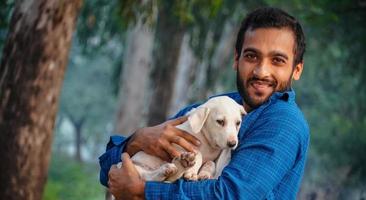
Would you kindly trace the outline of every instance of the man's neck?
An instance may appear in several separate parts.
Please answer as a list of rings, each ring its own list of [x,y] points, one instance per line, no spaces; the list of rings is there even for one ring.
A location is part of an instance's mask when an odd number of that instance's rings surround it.
[[[246,112],[248,113],[252,111],[252,109],[249,105],[244,102],[243,101],[243,106]]]

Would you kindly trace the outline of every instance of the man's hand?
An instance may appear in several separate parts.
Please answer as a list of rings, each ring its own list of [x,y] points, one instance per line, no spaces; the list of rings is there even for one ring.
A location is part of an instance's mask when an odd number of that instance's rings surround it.
[[[136,169],[131,160],[129,155],[127,153],[123,153],[121,157],[122,157],[122,163],[123,163],[121,168],[117,168],[117,166],[113,165],[110,170],[108,176],[109,176],[108,187],[109,185],[109,190],[114,196],[117,200],[126,199],[130,200],[131,199],[137,200],[144,199],[144,195],[145,181],[140,178],[139,174]]]
[[[172,158],[178,157],[180,156],[180,152],[176,150],[172,143],[174,143],[180,146],[186,150],[190,152],[195,152],[196,147],[194,145],[199,146],[200,142],[197,138],[190,134],[175,127],[176,126],[183,123],[187,120],[187,115],[173,120],[170,120],[156,126],[142,128],[137,130],[131,138],[127,144],[126,150],[130,155],[134,155],[137,151],[143,151],[149,154],[157,156],[166,161],[170,162]]]

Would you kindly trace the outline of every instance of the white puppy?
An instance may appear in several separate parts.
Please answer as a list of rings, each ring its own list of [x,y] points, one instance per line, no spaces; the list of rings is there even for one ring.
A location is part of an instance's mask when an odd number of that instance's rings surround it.
[[[196,154],[185,151],[176,144],[177,149],[182,152],[181,156],[175,159],[170,163],[164,161],[157,157],[147,154],[142,151],[138,152],[131,158],[137,170],[142,178],[149,181],[163,181],[172,182],[182,177],[189,180],[216,178],[220,175],[222,170],[227,164],[230,159],[230,155],[231,149],[235,149],[238,144],[238,133],[240,128],[242,117],[246,113],[243,107],[227,96],[218,96],[210,99],[205,103],[188,113],[188,120],[176,127],[196,136],[201,142],[199,150]],[[119,167],[122,165],[119,162]]]

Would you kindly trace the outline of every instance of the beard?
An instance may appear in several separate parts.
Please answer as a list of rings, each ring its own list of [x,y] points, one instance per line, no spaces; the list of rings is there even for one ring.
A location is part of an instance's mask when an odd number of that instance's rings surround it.
[[[238,69],[236,79],[237,89],[245,104],[246,104],[252,109],[258,108],[261,105],[268,100],[271,95],[275,92],[282,92],[290,90],[291,86],[291,75],[288,80],[284,82],[279,82],[275,79],[261,79],[256,76],[255,75],[251,77],[245,82],[244,81],[240,76],[239,70]],[[272,92],[265,97],[259,100],[251,96],[250,95],[247,88],[248,88],[252,81],[258,81],[265,82],[273,88]]]

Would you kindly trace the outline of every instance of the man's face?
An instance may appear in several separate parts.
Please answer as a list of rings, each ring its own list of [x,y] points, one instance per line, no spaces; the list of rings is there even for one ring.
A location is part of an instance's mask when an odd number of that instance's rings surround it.
[[[290,88],[292,78],[296,80],[300,78],[303,67],[303,63],[297,64],[294,68],[294,56],[295,38],[293,32],[287,28],[258,28],[258,29],[246,31],[241,54],[239,58],[235,60],[234,67],[237,71],[237,84],[238,90],[245,102],[245,108],[249,111],[261,105],[276,91],[284,91]]]

